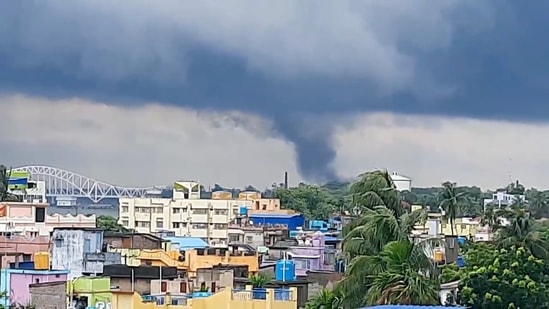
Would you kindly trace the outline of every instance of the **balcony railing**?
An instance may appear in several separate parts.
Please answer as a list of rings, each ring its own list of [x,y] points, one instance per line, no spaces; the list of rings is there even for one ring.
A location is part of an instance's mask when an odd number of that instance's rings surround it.
[[[273,293],[273,301],[290,301],[294,300],[293,290],[287,289],[271,289],[257,288],[252,290],[232,290],[231,299],[237,301],[265,300],[265,301],[270,299],[270,293]]]

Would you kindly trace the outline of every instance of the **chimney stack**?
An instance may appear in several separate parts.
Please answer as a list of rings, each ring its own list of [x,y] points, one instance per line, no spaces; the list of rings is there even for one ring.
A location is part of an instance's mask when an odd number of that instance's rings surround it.
[[[287,170],[284,174],[284,188],[287,189],[288,189],[288,174]]]

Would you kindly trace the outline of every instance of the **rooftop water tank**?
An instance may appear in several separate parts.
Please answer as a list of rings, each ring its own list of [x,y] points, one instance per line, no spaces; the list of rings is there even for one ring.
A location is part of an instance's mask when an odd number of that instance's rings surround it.
[[[457,263],[458,267],[461,267],[459,268],[465,267],[465,261],[463,257],[464,256],[459,255],[457,258],[456,265]]]
[[[239,215],[242,216],[246,216],[247,214],[247,207],[245,206],[240,206],[239,211]]]
[[[210,292],[193,292],[192,294],[192,298],[203,298],[211,296],[213,294]]]
[[[278,281],[292,281],[296,280],[295,267],[295,265],[293,261],[289,260],[278,260],[275,266],[275,280]]]

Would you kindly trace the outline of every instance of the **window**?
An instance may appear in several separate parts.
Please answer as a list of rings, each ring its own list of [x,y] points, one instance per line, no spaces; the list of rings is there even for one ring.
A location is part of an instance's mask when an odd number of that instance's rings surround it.
[[[238,215],[239,211],[238,209],[233,209],[233,213],[234,215]]]
[[[84,242],[84,253],[88,253],[91,252],[91,240],[89,239],[85,239]]]
[[[146,227],[146,228],[150,227],[150,222],[146,221],[136,221],[135,224],[136,227]]]
[[[45,222],[45,208],[43,207],[36,207],[35,212],[35,222],[41,222],[39,223]]]
[[[180,223],[178,222],[172,222],[172,228],[177,228],[175,229],[180,228]]]
[[[295,267],[296,269],[305,270],[309,270],[310,268],[310,262],[311,261],[307,260],[294,259]]]
[[[156,213],[163,213],[163,208],[161,207],[155,207],[154,210]]]
[[[262,210],[267,210],[267,204],[262,204]]]
[[[216,209],[214,213],[216,214],[214,215],[226,215],[228,214],[228,210],[224,209]]]
[[[197,224],[193,224],[192,227],[194,229],[207,229],[207,224],[199,223]]]
[[[156,222],[156,228],[163,228],[163,219],[157,219]]]
[[[187,283],[185,282],[180,282],[180,293],[187,293]]]
[[[40,283],[40,279],[38,278],[36,278],[35,281],[35,283],[38,283],[36,284]]]
[[[129,207],[127,206],[122,206],[121,211],[121,212],[126,213],[129,211]]]
[[[181,209],[179,208],[173,208],[172,211],[173,214],[177,214],[181,212]]]
[[[136,207],[135,210],[136,212],[141,213],[149,213],[152,211],[150,211],[151,209],[147,207]]]
[[[127,227],[129,224],[129,220],[122,220],[122,225]]]
[[[161,292],[167,292],[167,282],[163,281],[161,283]]]
[[[217,223],[219,224],[214,224],[214,229],[226,229],[228,228],[228,224],[221,224]]]
[[[230,234],[229,237],[229,241],[232,242],[239,242],[239,235],[234,234]]]
[[[461,224],[461,228],[462,230],[467,228],[467,225],[465,224]]]
[[[207,214],[207,209],[195,209],[194,211],[193,209],[193,214],[199,215],[202,214]]]
[[[246,236],[246,242],[252,242],[253,241],[253,237],[251,236]]]

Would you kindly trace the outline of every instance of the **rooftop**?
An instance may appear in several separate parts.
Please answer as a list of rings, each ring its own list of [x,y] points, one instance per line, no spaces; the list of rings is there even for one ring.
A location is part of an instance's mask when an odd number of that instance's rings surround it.
[[[280,214],[262,213],[254,213],[249,215],[250,218],[256,217],[260,217],[279,218],[292,218],[297,216],[301,216],[303,215],[298,213],[292,214]]]
[[[205,248],[209,246],[208,245],[203,239],[196,237],[179,237],[175,236],[173,237],[165,237],[164,240],[168,240],[169,241],[173,244],[177,244],[178,245],[180,250],[191,249],[201,248]]]

